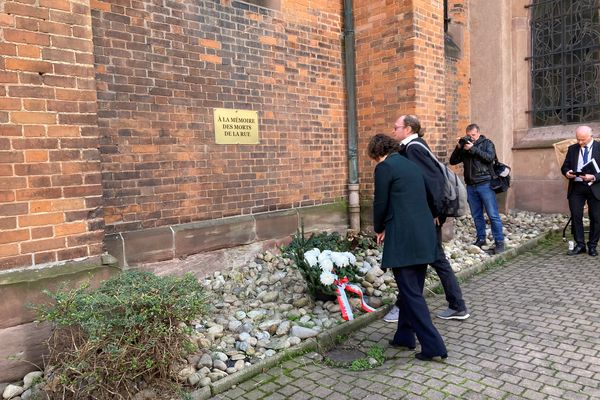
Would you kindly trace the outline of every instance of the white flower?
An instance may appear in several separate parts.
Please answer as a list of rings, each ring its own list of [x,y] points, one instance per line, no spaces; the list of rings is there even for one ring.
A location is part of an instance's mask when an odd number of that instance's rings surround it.
[[[322,271],[329,272],[331,273],[332,272],[334,267],[333,263],[331,259],[322,259],[324,260],[320,260],[320,267]]]
[[[323,271],[320,276],[320,280],[323,285],[327,286],[332,285],[337,278],[337,275],[334,274],[328,271]]]
[[[346,254],[348,253],[332,252],[331,257],[332,261],[334,262],[336,266],[341,267],[348,266],[349,264],[349,259]]]
[[[315,248],[304,253],[304,258],[308,264],[312,267],[316,266],[318,262],[318,257],[320,253],[319,249]]]
[[[318,255],[318,259],[320,263],[321,262],[324,260],[329,260],[331,257],[332,251],[330,250],[324,250]]]

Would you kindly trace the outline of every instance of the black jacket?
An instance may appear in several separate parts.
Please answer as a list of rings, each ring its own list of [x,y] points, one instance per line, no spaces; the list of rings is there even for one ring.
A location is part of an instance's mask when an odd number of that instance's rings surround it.
[[[400,154],[404,156],[418,165],[424,177],[428,204],[433,217],[439,217],[443,199],[443,190],[445,183],[445,177],[437,162],[429,151],[420,145],[411,142],[419,142],[429,148],[424,139],[419,137],[412,140],[406,145],[402,145],[400,149]]]
[[[575,143],[568,148],[566,156],[561,168],[561,172],[564,176],[569,170],[576,171],[579,156],[581,149],[579,144]],[[600,174],[594,174],[596,179],[590,187],[593,194],[596,199],[600,200]],[[600,143],[595,141],[594,141],[592,149],[592,157],[600,166]],[[574,179],[569,179],[567,198],[571,195],[574,183]]]
[[[481,135],[469,151],[464,150],[460,145],[455,148],[450,158],[450,164],[454,165],[464,162],[464,177],[466,185],[472,185],[481,183],[492,180],[492,175],[491,171],[493,162],[496,156],[495,148],[492,141]]]

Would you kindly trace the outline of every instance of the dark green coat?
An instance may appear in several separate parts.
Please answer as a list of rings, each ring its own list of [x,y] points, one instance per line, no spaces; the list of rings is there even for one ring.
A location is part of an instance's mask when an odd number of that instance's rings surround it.
[[[375,191],[373,207],[374,216],[373,220],[375,232],[380,233],[385,230],[385,234],[382,267],[389,268],[408,266],[423,264],[428,264],[436,260],[436,233],[432,215],[428,206],[423,175],[416,164],[397,153],[392,153],[383,161],[378,163],[375,169]]]

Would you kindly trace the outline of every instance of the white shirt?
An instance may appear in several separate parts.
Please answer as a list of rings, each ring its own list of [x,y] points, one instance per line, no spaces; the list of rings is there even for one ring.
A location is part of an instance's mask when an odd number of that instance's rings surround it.
[[[593,140],[584,146],[579,148],[579,156],[577,159],[577,171],[581,171],[581,169],[584,165],[583,160],[583,154],[585,151],[586,146],[589,150],[588,151],[588,163],[592,158],[592,149],[594,142]],[[575,178],[576,182],[580,182],[583,180],[579,177]]]
[[[406,145],[411,141],[417,138],[418,138],[418,134],[411,134],[411,135],[407,137],[399,143],[401,143],[401,145]]]
[[[592,151],[593,143],[593,139],[590,143],[583,147],[580,147],[579,151],[579,155],[577,165],[577,171],[580,171],[584,164],[583,160],[583,156],[585,151],[585,147],[589,148],[588,153],[588,163],[592,158]],[[575,181],[582,181],[581,177],[577,177],[576,176]]]

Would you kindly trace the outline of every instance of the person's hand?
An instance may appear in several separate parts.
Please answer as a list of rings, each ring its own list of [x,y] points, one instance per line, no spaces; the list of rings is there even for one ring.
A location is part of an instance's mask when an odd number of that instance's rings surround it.
[[[565,175],[568,179],[572,179],[576,177],[576,175],[572,173],[574,172],[572,170],[568,170],[570,171],[567,171]]]
[[[473,147],[473,143],[469,142],[468,142],[466,143],[465,143],[463,147],[464,149],[464,150],[468,151]]]
[[[595,179],[594,175],[590,174],[586,174],[586,175],[581,176],[582,180],[586,182],[591,182],[595,180]]]
[[[385,231],[376,234],[376,241],[377,245],[379,245],[383,243],[385,236]]]

